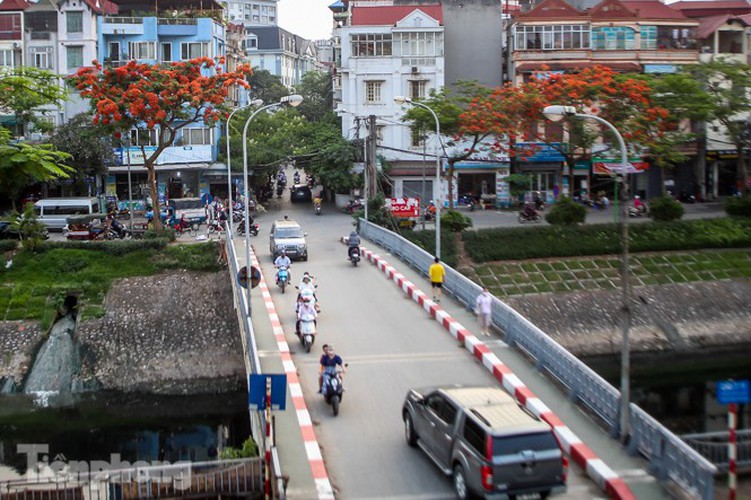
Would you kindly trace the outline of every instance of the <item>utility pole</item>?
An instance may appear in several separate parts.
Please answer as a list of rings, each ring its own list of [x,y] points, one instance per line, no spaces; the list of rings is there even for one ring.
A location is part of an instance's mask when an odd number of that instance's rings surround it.
[[[368,188],[369,190],[368,197],[372,198],[377,190],[376,153],[377,138],[376,119],[376,115],[369,115],[368,119],[369,123],[370,150],[369,159],[367,166],[369,175],[368,176],[370,180]]]

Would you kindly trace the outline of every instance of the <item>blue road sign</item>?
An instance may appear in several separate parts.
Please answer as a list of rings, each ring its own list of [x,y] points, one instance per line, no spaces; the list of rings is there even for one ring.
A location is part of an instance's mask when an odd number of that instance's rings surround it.
[[[751,394],[749,380],[726,380],[716,382],[717,394],[717,401],[721,404],[729,404],[733,403],[740,404],[746,404],[751,402]]]
[[[248,395],[249,407],[252,410],[262,410],[266,409],[266,380],[271,378],[271,410],[285,410],[286,404],[286,374],[251,374],[249,378],[249,397]]]

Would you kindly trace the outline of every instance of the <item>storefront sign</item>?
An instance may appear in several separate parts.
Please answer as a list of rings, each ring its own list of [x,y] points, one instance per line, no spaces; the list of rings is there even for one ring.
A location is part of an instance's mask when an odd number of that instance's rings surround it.
[[[622,168],[620,160],[615,159],[593,158],[592,161],[592,170],[594,175],[615,175],[621,173]],[[627,174],[635,174],[640,173],[648,169],[649,166],[647,162],[637,158],[630,158],[627,167]]]
[[[390,210],[393,216],[400,218],[418,217],[419,215],[420,205],[419,198],[412,197],[408,198],[386,198],[386,205]]]
[[[129,165],[133,166],[138,165],[144,165],[144,153],[140,147],[132,147],[128,148],[114,148],[115,157],[115,161],[118,165],[125,166]],[[156,151],[157,147],[155,146],[144,146],[144,150],[147,156],[151,156],[152,153]],[[128,160],[128,154],[130,157]]]
[[[565,145],[558,143],[525,142],[516,143],[517,155],[517,160],[521,162],[562,162],[566,159],[561,152],[565,149]]]
[[[510,166],[501,166],[496,171],[496,205],[500,207],[507,207],[511,205],[511,196],[509,184],[504,179],[510,175]]]

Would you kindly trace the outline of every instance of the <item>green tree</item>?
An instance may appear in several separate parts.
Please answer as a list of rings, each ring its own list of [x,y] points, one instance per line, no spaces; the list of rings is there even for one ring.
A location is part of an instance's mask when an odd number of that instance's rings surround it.
[[[282,83],[280,77],[274,75],[267,70],[255,67],[248,81],[251,88],[250,95],[251,99],[259,99],[263,100],[264,104],[269,104],[277,102],[284,96],[288,95],[289,91]]]
[[[299,105],[298,110],[308,121],[315,122],[335,120],[337,116],[332,113],[333,107],[333,84],[331,74],[327,72],[311,71],[304,74],[301,83],[297,86],[296,90],[305,100]]]
[[[45,239],[46,227],[43,223],[38,220],[32,203],[27,203],[22,213],[20,213],[14,210],[6,219],[10,224],[13,231],[18,233],[24,249],[32,251]]]
[[[316,123],[310,123],[300,130],[301,134],[298,138],[295,157],[296,165],[315,175],[324,187],[336,193],[344,193],[359,185],[361,176],[352,173],[352,165],[356,152],[355,145],[344,138],[338,125],[327,121]]]
[[[469,82],[463,81],[456,84],[455,91],[444,87],[438,92],[432,91],[428,97],[420,102],[434,111],[440,124],[441,136],[453,137],[443,145],[449,147],[451,151],[443,151],[447,158],[448,198],[449,208],[453,209],[454,188],[453,179],[456,164],[471,157],[483,147],[483,142],[488,138],[493,136],[493,131],[484,128],[470,129],[463,126],[463,115],[467,107],[472,103],[489,96],[492,89],[483,86],[476,82]],[[413,133],[421,133],[435,130],[435,119],[429,111],[419,106],[407,106],[402,118],[403,122],[412,122]]]
[[[17,209],[15,203],[24,188],[31,183],[47,181],[58,178],[67,178],[73,170],[63,163],[71,159],[69,154],[55,150],[51,144],[30,144],[22,142],[11,142],[11,132],[0,126],[0,192],[5,192],[12,201],[13,210]]]
[[[43,106],[55,106],[67,98],[67,92],[59,83],[59,76],[49,71],[31,67],[16,67],[12,68],[5,68],[0,79],[0,108],[11,111],[16,119],[16,135],[23,135],[26,125],[30,125],[32,129],[47,133],[53,129],[52,123],[46,119],[46,114],[55,110],[44,110]]]
[[[104,175],[107,170],[107,164],[114,164],[113,144],[107,132],[102,127],[93,124],[93,116],[89,113],[80,113],[67,122],[56,129],[51,138],[52,144],[59,150],[70,154],[71,158],[68,163],[74,170],[70,177],[74,185],[81,189],[84,185],[84,178]]]
[[[747,173],[745,150],[748,142],[748,115],[751,111],[751,95],[748,90],[751,86],[751,65],[725,60],[720,58],[709,62],[683,68],[688,75],[701,83],[703,89],[709,98],[707,103],[701,102],[708,107],[707,117],[708,125],[713,131],[725,134],[728,141],[734,145],[737,153],[737,174],[738,186],[743,194],[749,192],[746,185]]]

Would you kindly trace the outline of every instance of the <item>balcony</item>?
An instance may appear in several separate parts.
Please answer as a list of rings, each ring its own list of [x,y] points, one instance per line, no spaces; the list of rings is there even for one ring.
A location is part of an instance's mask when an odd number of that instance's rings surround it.
[[[199,20],[195,18],[158,18],[158,36],[194,36],[198,34],[198,28]]]
[[[135,17],[106,17],[103,19],[102,30],[102,35],[141,35],[144,33],[143,18]]]

